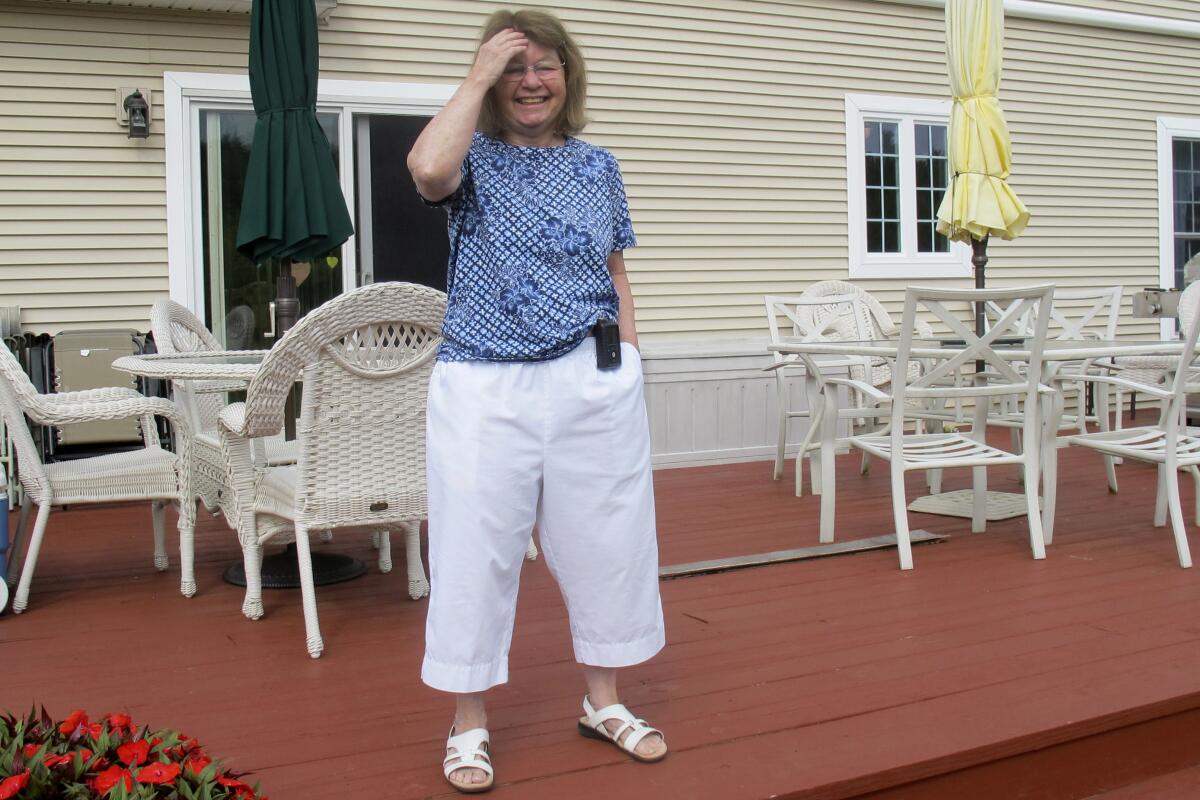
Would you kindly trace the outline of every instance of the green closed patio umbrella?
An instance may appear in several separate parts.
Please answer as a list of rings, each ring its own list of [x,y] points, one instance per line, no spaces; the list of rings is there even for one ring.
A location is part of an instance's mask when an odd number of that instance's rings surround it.
[[[318,41],[314,0],[253,0],[248,59],[250,87],[257,118],[246,176],[237,239],[238,250],[257,264],[274,257],[280,262],[276,301],[276,331],[280,336],[296,323],[299,309],[291,260],[312,261],[342,244],[354,231],[340,186],[329,143],[316,118],[318,71]],[[362,561],[331,553],[313,554],[314,580],[319,584],[348,580],[366,572]],[[265,587],[299,587],[294,545],[289,545],[289,551],[263,559],[262,578]],[[240,563],[225,571],[225,580],[245,586],[245,572]],[[287,438],[294,438],[294,413],[287,413]]]
[[[246,176],[237,239],[238,250],[256,263],[272,258],[281,260],[277,306],[279,334],[294,324],[299,311],[290,268],[291,259],[310,261],[341,245],[354,231],[341,189],[327,138],[317,122],[315,109],[318,77],[318,44],[315,7],[312,0],[253,0],[249,47],[249,80],[257,119]]]

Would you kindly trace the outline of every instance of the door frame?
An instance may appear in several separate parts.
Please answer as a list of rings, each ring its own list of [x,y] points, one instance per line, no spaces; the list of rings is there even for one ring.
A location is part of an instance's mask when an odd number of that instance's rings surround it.
[[[1165,288],[1173,288],[1174,278],[1174,238],[1175,234],[1174,209],[1173,142],[1175,138],[1200,138],[1200,118],[1158,117],[1157,122],[1157,154],[1159,233],[1159,285]],[[1174,319],[1160,320],[1160,334],[1165,339],[1178,338]]]
[[[200,318],[205,320],[207,293],[203,278],[203,247],[199,136],[200,110],[252,110],[248,74],[164,72],[164,123],[166,152],[168,273],[170,298],[188,308]],[[317,111],[338,114],[340,187],[350,209],[354,209],[355,192],[353,118],[356,113],[377,113],[434,116],[457,90],[459,84],[427,84],[319,79]],[[358,269],[353,235],[343,248],[343,292],[355,287]]]

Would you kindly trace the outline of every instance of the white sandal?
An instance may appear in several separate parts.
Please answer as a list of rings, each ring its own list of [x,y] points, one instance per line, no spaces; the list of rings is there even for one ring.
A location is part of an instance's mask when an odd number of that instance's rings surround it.
[[[586,716],[580,719],[578,726],[580,734],[587,737],[611,742],[636,760],[647,763],[657,762],[667,755],[666,750],[655,756],[645,756],[635,751],[637,746],[647,735],[656,734],[661,737],[664,745],[666,744],[665,735],[657,729],[650,727],[644,720],[636,718],[623,704],[617,703],[597,710],[592,708],[589,697],[584,696],[583,706]],[[610,734],[604,723],[610,720],[615,720],[621,723],[616,732]],[[621,739],[627,731],[628,735]]]
[[[446,745],[447,749],[454,748],[456,752],[447,754],[443,762],[444,775],[447,781],[457,790],[464,793],[478,793],[490,790],[493,785],[494,774],[489,755],[489,732],[483,728],[475,728],[456,735],[452,726]],[[487,780],[482,783],[464,783],[456,781],[451,777],[454,772],[468,768],[480,769],[487,774]]]

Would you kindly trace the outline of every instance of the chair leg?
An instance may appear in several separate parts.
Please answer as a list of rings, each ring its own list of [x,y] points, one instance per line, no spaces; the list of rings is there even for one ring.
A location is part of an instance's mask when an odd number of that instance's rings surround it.
[[[1050,411],[1042,418],[1042,437],[1038,447],[1041,466],[1042,512],[1042,531],[1045,545],[1051,545],[1053,538],[1056,508],[1057,466],[1057,433],[1062,416],[1063,408],[1061,394],[1055,393],[1052,398],[1044,401],[1045,407]],[[1036,498],[1039,488],[1036,484],[1025,488]]]
[[[429,595],[430,585],[425,574],[421,557],[420,538],[419,531],[420,527],[418,522],[407,522],[402,524],[406,535],[406,552],[410,599],[417,600]]]
[[[1183,517],[1178,482],[1178,475],[1177,470],[1170,470],[1165,482],[1169,509],[1179,563],[1182,568],[1190,568],[1192,564],[1187,538],[1185,523]]]
[[[51,508],[52,498],[46,498],[43,505],[39,505],[38,512],[30,539],[24,565],[13,601],[12,610],[14,614],[22,613],[28,604],[28,598],[31,584]],[[31,503],[27,496],[25,503]]]
[[[33,501],[26,496],[21,505],[17,525],[14,531],[11,531],[10,540],[11,545],[8,564],[7,575],[0,576],[0,580],[14,586],[19,576],[19,567],[22,545],[24,541],[23,534],[26,528],[30,514],[30,510],[33,506]]]
[[[987,523],[987,472],[986,467],[972,467],[973,496],[972,515],[972,533],[985,532]]]
[[[539,555],[539,551],[533,536],[531,533],[525,556],[526,560],[531,561],[535,561]]]
[[[941,468],[933,469],[927,471],[927,481],[929,488],[931,494],[940,494],[942,491],[942,481],[943,471]]]
[[[185,501],[186,506],[180,508],[178,524],[180,547],[181,580],[180,589],[182,596],[191,597],[195,595],[197,588],[194,563],[194,533],[196,505],[194,499],[190,498]]]
[[[1168,477],[1165,463],[1158,465],[1158,475],[1155,511],[1153,526],[1157,527],[1163,527],[1166,525],[1167,511],[1167,485]]]
[[[319,658],[323,651],[323,641],[320,631],[318,618],[308,529],[298,522],[295,527],[295,538],[306,633],[306,648],[312,658]]]
[[[836,489],[836,479],[835,475],[836,459],[835,443],[837,422],[837,412],[836,399],[831,392],[827,392],[823,398],[824,408],[822,419],[821,435],[822,439],[820,464],[821,482],[821,493],[819,539],[820,543],[830,543],[834,542]]]
[[[773,480],[780,480],[783,473],[783,465],[785,456],[787,427],[786,408],[781,411],[778,420],[777,444],[775,456],[773,476]]]
[[[1193,480],[1193,485],[1195,508],[1195,524],[1200,525],[1200,468],[1194,465],[1188,468]]]
[[[1095,394],[1098,424],[1101,431],[1107,431],[1111,429],[1108,402],[1108,387],[1099,385]],[[1115,466],[1121,463],[1121,458],[1105,455],[1104,459],[1109,491],[1113,494],[1117,494],[1119,489],[1116,473]],[[1120,405],[1118,401],[1116,424],[1119,429],[1120,423]]]
[[[378,566],[380,573],[385,574],[389,573],[393,569],[393,564],[391,554],[391,542],[390,531],[386,530],[380,530],[372,532],[372,538],[376,540],[378,553]]]
[[[907,505],[904,481],[904,471],[897,462],[893,461],[891,465],[891,487],[894,517],[900,569],[909,570],[913,568],[911,541],[907,518]]]
[[[261,575],[262,553],[262,546],[258,539],[256,530],[251,530],[249,536],[243,539],[243,557],[246,582],[246,587],[242,610],[245,617],[252,620],[260,619],[264,613],[264,606],[262,598],[262,579]]]
[[[153,533],[154,537],[154,562],[156,570],[161,572],[167,570],[169,566],[169,560],[165,548],[165,500],[153,500],[152,505]]]

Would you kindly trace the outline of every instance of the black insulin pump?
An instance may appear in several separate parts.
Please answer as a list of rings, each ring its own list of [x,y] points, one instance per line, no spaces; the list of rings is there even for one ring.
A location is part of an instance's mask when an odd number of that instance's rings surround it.
[[[620,332],[618,323],[614,320],[600,320],[594,325],[593,334],[596,339],[596,345],[597,365],[598,369],[610,369],[619,367],[621,363]]]

